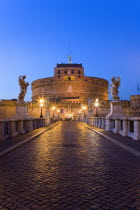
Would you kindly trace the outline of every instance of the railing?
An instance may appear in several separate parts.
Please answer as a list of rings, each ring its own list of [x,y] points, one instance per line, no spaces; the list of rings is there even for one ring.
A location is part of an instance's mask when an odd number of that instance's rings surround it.
[[[51,123],[52,120],[50,118],[46,119],[40,118],[36,119],[32,118],[34,119],[26,119],[22,120],[14,119],[9,120],[9,119],[4,120],[0,120],[0,138],[7,138],[17,136],[17,135],[25,133],[41,127],[43,127]]]
[[[140,140],[140,117],[133,117],[118,119],[112,119],[100,117],[90,117],[86,119],[84,119],[84,123],[85,122],[89,124],[100,128],[108,131],[112,131],[112,132],[121,134],[123,136],[128,136],[135,140]]]

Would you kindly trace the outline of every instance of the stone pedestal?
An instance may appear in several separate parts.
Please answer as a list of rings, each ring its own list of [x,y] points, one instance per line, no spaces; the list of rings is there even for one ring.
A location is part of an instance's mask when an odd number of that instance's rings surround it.
[[[47,108],[46,111],[46,118],[50,118],[50,112]]]
[[[115,119],[121,118],[124,117],[124,114],[123,114],[121,101],[117,100],[119,101],[112,101],[110,104],[110,109],[111,109],[110,113],[106,116],[106,118]]]
[[[88,117],[93,117],[93,111],[92,110],[88,110],[87,118]]]
[[[113,129],[114,133],[119,133],[119,132],[121,129],[121,120],[117,119],[115,121],[115,128]]]
[[[26,102],[17,102],[16,107],[16,114],[11,118],[16,119],[30,119],[31,118],[28,114],[27,106]]]

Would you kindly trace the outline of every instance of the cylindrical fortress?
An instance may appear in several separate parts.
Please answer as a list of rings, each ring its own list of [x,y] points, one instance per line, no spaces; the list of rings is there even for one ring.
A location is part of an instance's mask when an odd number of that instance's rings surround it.
[[[100,101],[104,100],[108,100],[108,81],[104,79],[95,77],[88,77],[84,76],[84,69],[81,64],[57,64],[57,67],[54,69],[55,73],[53,77],[40,79],[36,80],[32,82],[32,100],[35,101],[39,99],[41,97],[46,97],[50,99],[51,100],[63,101],[68,102],[68,101],[80,103],[87,103],[88,98],[96,99],[97,97]]]

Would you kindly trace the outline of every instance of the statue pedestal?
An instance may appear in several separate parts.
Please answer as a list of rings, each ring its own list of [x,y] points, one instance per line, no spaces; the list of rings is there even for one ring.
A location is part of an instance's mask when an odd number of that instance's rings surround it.
[[[16,107],[16,114],[11,118],[16,119],[30,119],[31,118],[28,114],[27,106],[26,102],[17,102]]]
[[[121,101],[117,100],[119,101],[112,101],[110,104],[111,111],[110,112],[106,117],[107,118],[116,119],[124,117],[124,114],[123,113]]]
[[[93,110],[88,110],[88,112],[87,116],[89,117],[93,117]]]
[[[50,118],[50,112],[47,108],[46,113],[46,118]]]

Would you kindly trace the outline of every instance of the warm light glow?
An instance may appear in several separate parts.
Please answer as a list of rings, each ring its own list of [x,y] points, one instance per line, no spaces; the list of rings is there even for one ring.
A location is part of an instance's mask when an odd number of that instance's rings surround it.
[[[37,101],[39,102],[39,106],[42,107],[44,106],[44,100],[45,99],[41,98]]]
[[[45,101],[44,98],[39,98],[38,101],[39,105],[42,104],[44,104]]]
[[[55,110],[55,107],[52,107],[53,110]]]
[[[86,107],[84,105],[83,109],[86,110]]]
[[[58,108],[57,112],[60,113],[60,110]]]
[[[44,103],[44,99],[40,99],[39,101],[41,105],[42,104]]]
[[[98,99],[96,99],[94,105],[96,107],[100,106],[99,105]]]

